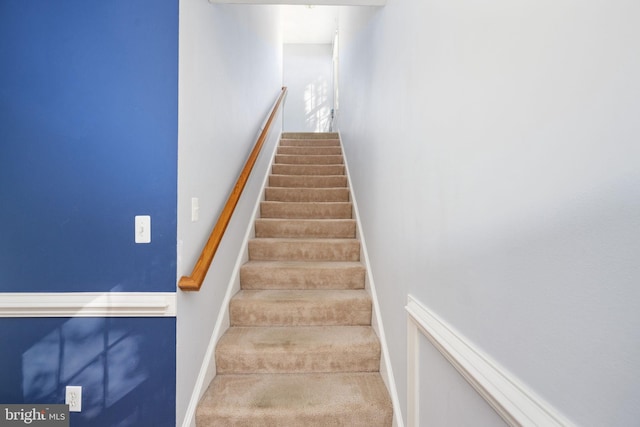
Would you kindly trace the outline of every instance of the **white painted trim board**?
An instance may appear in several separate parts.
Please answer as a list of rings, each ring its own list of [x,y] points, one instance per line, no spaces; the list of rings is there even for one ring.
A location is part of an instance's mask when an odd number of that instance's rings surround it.
[[[417,380],[419,372],[419,348],[418,329],[510,426],[534,427],[575,426],[571,422],[491,358],[476,347],[465,337],[412,296],[408,294],[408,302],[405,308],[409,315],[408,324],[408,399],[409,427],[419,426],[419,385]]]
[[[125,317],[176,317],[176,292],[107,292],[101,293],[83,292],[39,293],[25,292],[23,293],[0,293],[0,317]]]

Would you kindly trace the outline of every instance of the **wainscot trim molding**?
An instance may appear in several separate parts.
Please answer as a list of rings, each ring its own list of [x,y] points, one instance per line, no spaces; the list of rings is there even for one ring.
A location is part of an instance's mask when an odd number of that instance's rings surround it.
[[[408,294],[408,302],[405,308],[409,315],[408,324],[408,401],[409,427],[419,426],[419,391],[418,376],[419,330],[510,426],[533,426],[570,426],[574,425],[497,363],[477,348],[467,339],[412,296]]]
[[[176,292],[163,293],[159,292],[118,292],[96,293],[0,293],[0,317],[158,317],[176,317]]]

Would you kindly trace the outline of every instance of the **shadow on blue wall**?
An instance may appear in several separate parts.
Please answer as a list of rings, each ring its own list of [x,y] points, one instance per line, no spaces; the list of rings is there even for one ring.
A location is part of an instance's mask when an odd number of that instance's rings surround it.
[[[65,386],[78,385],[83,387],[82,413],[71,413],[71,425],[96,427],[131,426],[175,426],[175,318],[74,318],[70,319],[0,319],[0,383],[0,403],[64,403]]]

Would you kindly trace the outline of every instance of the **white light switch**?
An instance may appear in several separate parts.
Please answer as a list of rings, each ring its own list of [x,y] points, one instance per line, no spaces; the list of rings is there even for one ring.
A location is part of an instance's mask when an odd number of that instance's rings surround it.
[[[139,215],[135,217],[135,243],[151,243],[151,219],[149,215]]]
[[[195,222],[199,220],[199,199],[195,197],[191,197],[191,222]]]

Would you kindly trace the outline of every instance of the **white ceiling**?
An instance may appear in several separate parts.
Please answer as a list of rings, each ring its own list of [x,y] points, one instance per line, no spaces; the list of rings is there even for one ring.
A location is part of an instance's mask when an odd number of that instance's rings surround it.
[[[338,13],[338,7],[332,6],[306,6],[289,5],[282,6],[283,12],[283,42],[288,44],[291,43],[302,43],[329,44],[333,43],[334,36],[337,29]]]
[[[282,5],[283,11],[283,29],[284,43],[305,43],[322,44],[333,43],[335,33],[337,29],[338,11],[338,6],[384,6],[387,0],[313,0],[315,5],[309,5],[309,0],[209,0],[210,3],[243,4],[261,4]]]

